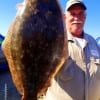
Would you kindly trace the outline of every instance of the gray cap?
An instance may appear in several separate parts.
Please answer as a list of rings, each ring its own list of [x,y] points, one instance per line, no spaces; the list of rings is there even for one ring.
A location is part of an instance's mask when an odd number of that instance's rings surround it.
[[[83,7],[85,11],[87,9],[84,3],[82,2],[84,1],[78,0],[68,0],[68,2],[66,4],[66,10],[69,10],[70,7],[76,4],[77,4]]]

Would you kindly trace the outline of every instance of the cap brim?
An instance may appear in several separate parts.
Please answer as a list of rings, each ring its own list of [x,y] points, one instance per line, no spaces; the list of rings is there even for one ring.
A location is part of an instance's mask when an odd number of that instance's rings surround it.
[[[66,8],[67,12],[72,6],[77,5],[81,5],[79,6],[83,7],[84,11],[85,10],[87,9],[85,5],[83,3],[79,2],[75,3],[72,3],[66,6]]]

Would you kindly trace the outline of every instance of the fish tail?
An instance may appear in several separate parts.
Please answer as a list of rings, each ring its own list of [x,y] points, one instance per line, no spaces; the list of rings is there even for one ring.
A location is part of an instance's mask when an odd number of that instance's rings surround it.
[[[33,93],[25,92],[24,93],[24,94],[21,99],[22,100],[39,100],[37,98],[37,94],[36,94],[32,92]]]

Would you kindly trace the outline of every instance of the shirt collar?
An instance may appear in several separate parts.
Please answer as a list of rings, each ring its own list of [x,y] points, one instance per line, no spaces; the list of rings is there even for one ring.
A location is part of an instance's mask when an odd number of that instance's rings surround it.
[[[68,41],[76,42],[76,40],[74,36],[68,31],[67,30],[67,35]],[[83,32],[83,38],[86,42],[87,45],[87,42],[88,44],[87,37],[84,31]]]
[[[75,41],[74,37],[68,30],[67,32],[67,37],[69,41],[72,40],[70,41]],[[83,38],[86,39],[86,35],[83,30]]]
[[[72,41],[75,42],[74,36],[68,31],[67,30],[67,35],[68,41]]]

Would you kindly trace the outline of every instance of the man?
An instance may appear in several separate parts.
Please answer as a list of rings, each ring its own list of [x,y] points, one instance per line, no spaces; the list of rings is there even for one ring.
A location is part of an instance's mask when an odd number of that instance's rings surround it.
[[[87,9],[85,5],[82,1],[78,0],[69,0],[67,3],[66,8],[65,17],[64,15],[67,30],[68,38],[69,57],[69,58],[65,63],[63,67],[52,81],[51,85],[48,89],[45,98],[44,96],[44,100],[100,100],[100,53],[99,48],[95,40],[89,35],[84,32],[84,30],[83,30],[86,17],[86,9]]]

